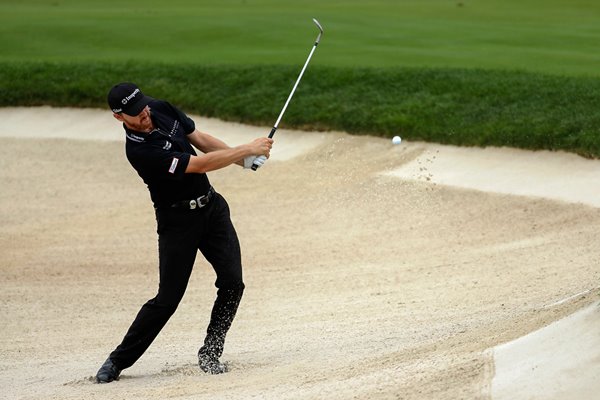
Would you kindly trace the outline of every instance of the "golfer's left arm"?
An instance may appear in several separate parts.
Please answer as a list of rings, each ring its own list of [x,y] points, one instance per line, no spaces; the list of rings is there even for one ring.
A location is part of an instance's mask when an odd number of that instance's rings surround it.
[[[193,146],[202,152],[206,154],[215,151],[228,149],[232,148],[219,139],[206,133],[201,132],[196,129],[195,131],[187,135],[188,139]],[[244,159],[242,158],[234,163],[244,167]]]

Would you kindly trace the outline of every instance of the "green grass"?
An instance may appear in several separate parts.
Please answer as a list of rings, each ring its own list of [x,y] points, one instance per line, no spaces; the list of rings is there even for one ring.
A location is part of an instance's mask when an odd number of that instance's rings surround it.
[[[246,65],[269,64],[296,65],[303,62],[317,33],[310,19],[317,16],[326,30],[319,53],[314,62],[319,65],[346,67],[393,67],[397,66],[502,69],[519,69],[556,74],[600,76],[600,2],[581,0],[289,0],[143,0],[126,1],[104,0],[2,0],[0,6],[0,61],[136,61],[143,62]]]
[[[597,110],[600,99],[600,79],[584,77],[562,77],[523,72],[452,69],[393,68],[346,68],[315,66],[309,68],[285,115],[281,126],[343,131],[389,137],[398,134],[407,139],[471,146],[507,146],[531,149],[566,150],[590,157],[600,157],[600,114]],[[0,106],[25,105],[84,106],[106,108],[106,92],[116,81],[127,80],[138,82],[146,93],[154,97],[167,99],[188,112],[253,124],[273,124],[296,78],[299,67],[283,66],[210,66],[154,64],[88,63],[5,63],[0,65],[0,86],[6,90],[0,98]]]
[[[1,0],[0,13],[0,106],[39,105],[105,107],[105,93],[116,81],[136,81],[150,95],[165,98],[189,112],[249,123],[271,125],[275,120],[318,33],[310,18],[318,17],[326,32],[307,72],[283,120],[282,126],[342,130],[352,133],[391,136],[398,134],[408,139],[477,146],[490,145],[572,151],[586,156],[600,157],[600,29],[600,3],[587,0],[305,0],[173,0],[169,1],[61,0]]]

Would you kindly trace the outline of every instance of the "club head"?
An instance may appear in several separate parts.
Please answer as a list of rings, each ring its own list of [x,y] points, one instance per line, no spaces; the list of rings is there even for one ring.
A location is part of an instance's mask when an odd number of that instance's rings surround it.
[[[321,36],[323,33],[323,29],[320,23],[314,18],[313,17],[313,21],[316,25],[320,31],[320,32],[316,40],[316,43],[319,43]]]
[[[317,26],[321,33],[323,33],[323,29],[321,25],[318,21],[317,19],[313,18],[313,21]]]

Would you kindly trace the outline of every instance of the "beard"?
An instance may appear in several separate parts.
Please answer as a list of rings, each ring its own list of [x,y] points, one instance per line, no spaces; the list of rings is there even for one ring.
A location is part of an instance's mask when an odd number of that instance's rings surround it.
[[[141,113],[139,117],[134,120],[130,120],[124,121],[129,128],[138,132],[148,132],[152,131],[153,127],[153,123],[150,114],[149,110]]]

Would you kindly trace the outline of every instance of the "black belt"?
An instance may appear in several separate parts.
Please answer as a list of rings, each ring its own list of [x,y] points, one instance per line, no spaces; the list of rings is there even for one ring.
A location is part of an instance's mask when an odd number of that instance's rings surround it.
[[[214,189],[211,186],[207,194],[199,197],[195,199],[179,201],[171,205],[171,208],[180,208],[193,210],[205,207],[211,200],[215,193]]]

